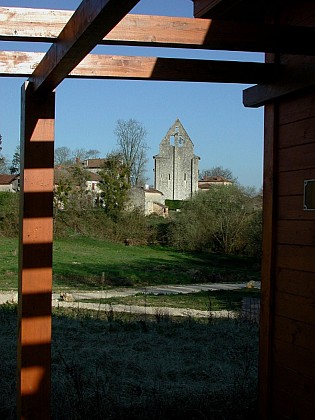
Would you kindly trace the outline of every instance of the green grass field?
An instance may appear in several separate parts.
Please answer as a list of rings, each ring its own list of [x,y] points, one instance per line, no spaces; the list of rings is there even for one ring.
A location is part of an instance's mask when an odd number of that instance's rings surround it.
[[[247,258],[203,253],[197,254],[178,252],[174,250],[160,247],[138,246],[129,246],[81,237],[64,239],[54,241],[53,269],[54,281],[53,287],[56,291],[63,290],[87,290],[123,286],[138,286],[219,282],[245,282],[259,279],[259,269],[256,262]],[[0,237],[0,290],[17,289],[18,243],[17,239]]]

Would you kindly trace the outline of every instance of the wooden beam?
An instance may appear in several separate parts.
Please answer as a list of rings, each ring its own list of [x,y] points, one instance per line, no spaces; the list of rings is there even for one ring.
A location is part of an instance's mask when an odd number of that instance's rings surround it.
[[[22,89],[21,154],[20,230],[19,243],[19,279],[18,286],[19,292],[18,315],[18,354],[17,359],[18,371],[17,404],[18,418],[29,419],[50,419],[51,335],[52,260],[53,223],[54,144],[55,94],[51,93],[41,101],[35,101],[31,91],[31,86],[25,84]]]
[[[83,0],[77,9],[59,35],[55,44],[53,44],[36,68],[29,80],[33,83],[35,94],[43,94],[52,92],[58,85],[80,62],[97,44],[140,0],[95,0],[92,2],[88,0]]]
[[[196,17],[226,19],[256,21],[256,22],[264,20],[264,0],[194,0],[194,16]]]
[[[276,77],[277,71],[276,66],[272,64],[224,61],[182,59],[149,57],[119,56],[90,54],[84,58],[78,66],[68,74],[68,78],[113,79],[146,80],[171,81],[208,82],[237,83],[244,83],[246,84],[257,83],[261,81],[269,81]],[[43,57],[43,53],[28,53],[22,52],[2,51],[0,54],[0,76],[27,76],[32,73],[32,70]]]
[[[315,88],[315,62],[313,66],[306,68],[304,72],[303,69],[293,70],[285,69],[281,78],[272,83],[262,84],[243,90],[243,103],[245,107],[252,107],[254,108],[262,106],[273,101],[295,93],[313,89]]]
[[[302,27],[266,25],[253,23],[248,23],[217,21],[206,19],[201,19],[160,16],[134,15],[129,13],[98,43],[103,44],[164,47],[189,48],[238,51],[263,52],[279,52],[291,54],[302,54],[315,55],[313,40],[315,36],[315,29]],[[0,8],[0,40],[7,40],[35,42],[55,42],[59,34],[72,15],[72,11],[19,8]]]

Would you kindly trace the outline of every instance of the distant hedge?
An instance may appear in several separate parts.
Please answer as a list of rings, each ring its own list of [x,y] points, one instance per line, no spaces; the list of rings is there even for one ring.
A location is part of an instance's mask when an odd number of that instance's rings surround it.
[[[18,235],[19,225],[19,193],[5,192],[0,192],[0,236],[14,237]]]
[[[178,200],[171,200],[167,199],[165,200],[165,204],[169,209],[170,210],[174,210],[181,209],[183,206],[184,201]]]

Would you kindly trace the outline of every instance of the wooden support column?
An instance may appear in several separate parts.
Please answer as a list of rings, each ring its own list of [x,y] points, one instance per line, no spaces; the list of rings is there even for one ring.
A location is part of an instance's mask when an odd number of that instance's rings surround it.
[[[27,82],[22,88],[21,150],[21,188],[20,211],[19,264],[19,286],[18,321],[18,363],[17,410],[18,418],[25,419],[50,419],[51,340],[51,315],[52,269],[53,222],[54,148],[55,92],[35,99],[32,90],[32,83]]]
[[[263,247],[262,270],[261,293],[260,337],[259,366],[259,378],[260,416],[261,420],[266,420],[270,419],[272,359],[272,348],[274,305],[275,270],[276,247],[275,242],[277,206],[276,198],[277,166],[277,141],[278,137],[277,130],[277,104],[269,104],[265,106],[264,161],[263,213]]]

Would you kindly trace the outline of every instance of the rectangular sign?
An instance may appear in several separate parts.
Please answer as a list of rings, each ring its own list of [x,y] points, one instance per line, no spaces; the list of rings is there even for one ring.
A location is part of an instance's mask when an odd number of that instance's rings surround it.
[[[315,179],[311,179],[313,180],[305,180],[304,183],[304,210],[315,210]]]

